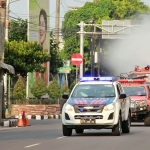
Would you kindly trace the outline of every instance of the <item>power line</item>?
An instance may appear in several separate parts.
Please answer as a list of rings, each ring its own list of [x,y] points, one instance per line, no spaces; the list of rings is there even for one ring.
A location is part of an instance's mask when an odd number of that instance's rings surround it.
[[[74,30],[77,28],[71,28],[73,27],[65,29],[65,32],[64,33],[71,35],[72,34],[76,34],[77,30]],[[11,23],[9,28],[12,29],[28,30],[26,28],[18,27],[11,26]],[[47,30],[47,32],[54,31],[57,29],[53,28],[47,27],[52,30]],[[19,22],[18,18],[13,17],[9,16],[14,19],[11,20],[16,19],[14,20]],[[56,31],[60,33],[58,34],[62,33],[60,29],[60,28]],[[29,30],[31,31],[38,31],[38,27],[37,29],[32,30],[34,29]],[[27,23],[32,24],[34,23],[31,23],[27,21]],[[33,24],[36,25],[38,24]]]
[[[65,6],[67,10],[66,11],[67,13],[68,9],[68,5],[66,1],[64,0],[62,0],[61,3],[63,7]],[[64,6],[63,4],[64,2]],[[65,13],[65,10],[64,11]]]

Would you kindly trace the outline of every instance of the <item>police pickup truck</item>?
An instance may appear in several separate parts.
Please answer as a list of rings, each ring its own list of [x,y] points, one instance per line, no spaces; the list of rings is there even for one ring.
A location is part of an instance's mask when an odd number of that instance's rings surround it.
[[[112,129],[112,135],[119,136],[123,133],[129,133],[130,131],[130,115],[131,117],[130,103],[131,101],[129,97],[126,97],[126,95],[120,83],[116,81],[115,82],[113,77],[82,77],[79,82],[75,85],[70,95],[71,96],[65,95],[62,96],[63,99],[67,99],[65,104],[63,105],[62,112],[62,127],[63,135],[66,136],[71,136],[72,134],[72,130],[75,129],[76,134],[82,134],[84,131],[84,129]]]

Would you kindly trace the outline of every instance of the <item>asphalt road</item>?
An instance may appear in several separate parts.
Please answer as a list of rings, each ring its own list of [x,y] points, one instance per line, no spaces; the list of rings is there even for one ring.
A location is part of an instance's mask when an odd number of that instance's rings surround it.
[[[0,150],[26,150],[24,149],[33,150],[148,150],[150,147],[150,138],[149,140],[150,134],[150,127],[146,127],[141,123],[132,123],[131,130],[132,131],[128,134],[123,134],[120,136],[112,136],[111,134],[111,130],[104,130],[106,129],[100,130],[87,130],[82,134],[77,135],[74,131],[72,137],[66,137],[62,135],[61,122],[61,120],[29,120],[31,125],[31,126],[24,127],[20,127],[0,128]]]

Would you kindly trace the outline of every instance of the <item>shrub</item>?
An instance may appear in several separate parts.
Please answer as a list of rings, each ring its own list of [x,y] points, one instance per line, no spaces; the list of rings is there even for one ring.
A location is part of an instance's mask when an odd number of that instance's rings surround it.
[[[50,98],[55,99],[59,99],[61,95],[61,91],[57,81],[55,78],[53,80],[48,87],[48,93],[50,97]]]
[[[24,84],[21,76],[19,76],[19,78],[14,87],[13,94],[13,96],[16,100],[16,104],[19,104],[17,103],[22,104],[26,102],[25,98],[26,92],[26,88]]]
[[[47,88],[45,83],[41,77],[39,76],[38,76],[33,84],[31,88],[31,93],[38,99],[42,98],[40,97],[46,94],[47,92]]]

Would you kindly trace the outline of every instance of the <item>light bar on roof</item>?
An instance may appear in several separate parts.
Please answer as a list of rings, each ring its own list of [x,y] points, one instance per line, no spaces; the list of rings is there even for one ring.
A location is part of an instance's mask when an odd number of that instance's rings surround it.
[[[121,80],[117,80],[118,82],[125,83],[142,83],[146,81],[143,79],[119,79]]]
[[[113,77],[83,77],[78,80],[83,81],[112,81],[116,79]]]

